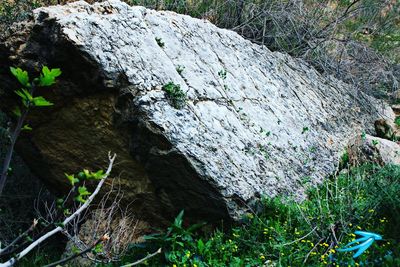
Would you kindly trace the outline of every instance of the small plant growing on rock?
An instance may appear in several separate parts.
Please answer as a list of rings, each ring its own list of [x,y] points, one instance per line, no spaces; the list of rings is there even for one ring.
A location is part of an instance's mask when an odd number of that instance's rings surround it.
[[[166,47],[165,46],[165,43],[163,42],[161,38],[157,37],[155,39],[158,45],[162,48]]]
[[[218,76],[222,79],[224,84],[223,85],[223,89],[227,91],[228,89],[229,91],[229,88],[227,84],[225,83],[227,76],[227,71],[224,69],[223,69],[218,72]]]
[[[218,73],[219,77],[224,80],[227,78],[227,72],[224,68],[222,71],[221,69]]]
[[[184,71],[185,67],[181,65],[179,65],[176,67],[176,71],[177,71],[179,75],[182,75],[183,71]]]
[[[177,109],[182,109],[184,106],[186,102],[187,96],[185,92],[181,89],[179,84],[176,84],[172,82],[168,82],[170,83],[165,84],[162,88],[165,92],[167,95],[172,106]]]
[[[395,120],[395,124],[399,127],[400,127],[400,116],[397,116]]]
[[[347,150],[342,154],[342,156],[340,158],[339,165],[339,169],[343,169],[348,167],[350,162],[349,154]]]

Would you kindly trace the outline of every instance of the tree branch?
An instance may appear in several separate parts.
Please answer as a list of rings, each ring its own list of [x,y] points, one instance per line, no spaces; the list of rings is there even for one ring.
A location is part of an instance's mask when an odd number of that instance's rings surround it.
[[[27,236],[31,231],[33,231],[36,226],[38,222],[38,220],[34,219],[33,223],[30,227],[30,228],[26,230],[26,231],[21,234],[8,245],[5,248],[1,249],[0,247],[0,256],[2,256],[6,253],[14,246],[23,238]]]
[[[65,263],[83,255],[87,253],[97,246],[97,245],[103,241],[107,240],[109,238],[107,234],[106,234],[101,237],[94,243],[91,246],[77,254],[74,254],[69,257],[62,259],[56,262],[52,263],[48,265],[42,266],[45,267],[53,267],[61,265]]]
[[[22,127],[23,124],[28,113],[29,108],[27,108],[24,112],[19,118],[15,129],[11,137],[11,143],[6,155],[3,165],[0,181],[0,196],[1,196],[7,179],[9,167],[11,162],[14,150],[14,147],[17,139],[21,131]]]
[[[150,254],[144,258],[137,261],[136,262],[121,266],[122,267],[128,267],[135,266],[159,254],[163,251],[162,250],[160,247],[157,251],[151,254]]]
[[[100,181],[97,186],[95,190],[86,201],[83,205],[78,208],[72,215],[68,217],[62,222],[61,226],[55,228],[38,239],[32,243],[18,254],[4,263],[0,263],[0,267],[9,267],[14,265],[18,261],[25,256],[32,250],[37,246],[46,240],[50,237],[63,230],[66,225],[80,215],[84,210],[88,208],[90,204],[99,192],[106,179],[109,175],[112,169],[113,164],[116,157],[115,153],[112,157],[109,152],[109,160],[110,162],[107,170],[104,176]]]

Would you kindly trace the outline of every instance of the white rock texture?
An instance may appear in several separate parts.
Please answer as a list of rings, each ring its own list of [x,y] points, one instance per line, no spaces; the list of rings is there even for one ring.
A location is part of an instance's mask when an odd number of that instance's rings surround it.
[[[364,163],[368,162],[377,164],[382,165],[392,164],[393,165],[400,165],[400,144],[389,140],[380,138],[375,136],[365,135],[363,138],[359,137],[354,138],[349,145],[349,159],[351,164],[357,166]]]
[[[305,180],[317,183],[336,170],[339,157],[350,139],[364,130],[370,132],[376,119],[383,118],[393,119],[393,113],[373,98],[333,78],[325,78],[309,65],[284,54],[271,52],[267,48],[251,43],[232,31],[220,29],[209,22],[170,12],[159,12],[135,6],[131,7],[117,0],[90,5],[81,1],[62,6],[40,8],[34,11],[33,25],[29,33],[28,44],[15,49],[15,42],[2,40],[9,51],[13,62],[35,68],[40,63],[62,68],[64,72],[59,85],[54,91],[56,103],[72,99],[78,101],[81,95],[111,94],[115,96],[113,128],[124,125],[125,147],[129,149],[130,156],[144,168],[152,187],[152,199],[159,199],[158,213],[173,217],[182,207],[190,214],[208,219],[223,218],[237,219],[264,195],[290,194],[298,198],[303,196]],[[169,82],[177,83],[187,95],[186,105],[181,109],[174,108],[161,87]],[[50,168],[62,168],[62,162],[49,164]],[[83,161],[79,152],[69,160]],[[87,144],[76,139],[82,150],[87,149]],[[47,161],[46,157],[34,157],[31,161]],[[33,138],[40,154],[43,147]],[[39,126],[51,131],[45,123]],[[55,115],[66,105],[54,110]],[[52,179],[50,174],[44,179]],[[132,198],[141,196],[133,194]]]

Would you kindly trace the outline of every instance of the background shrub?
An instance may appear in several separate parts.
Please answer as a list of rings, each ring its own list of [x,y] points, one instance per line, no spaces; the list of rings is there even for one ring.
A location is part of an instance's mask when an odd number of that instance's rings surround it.
[[[170,10],[209,20],[220,27],[231,29],[253,42],[265,45],[271,50],[289,53],[290,55],[304,59],[322,73],[334,76],[342,80],[379,97],[386,97],[388,93],[399,88],[400,74],[395,68],[400,62],[400,2],[396,0],[340,0],[336,1],[324,0],[192,0],[125,0],[130,5],[140,5],[160,10]],[[14,21],[26,18],[31,10],[35,7],[67,2],[70,0],[0,0],[0,30],[5,28]]]

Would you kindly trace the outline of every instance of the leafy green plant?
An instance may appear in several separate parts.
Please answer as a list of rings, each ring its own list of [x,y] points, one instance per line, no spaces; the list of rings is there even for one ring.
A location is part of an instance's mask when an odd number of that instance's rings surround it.
[[[164,90],[168,97],[170,101],[172,106],[177,109],[182,109],[184,106],[186,102],[187,96],[185,92],[179,87],[181,86],[172,82],[170,82],[166,84],[161,88]]]
[[[87,189],[86,186],[79,186],[78,189],[78,193],[76,197],[75,198],[76,201],[83,203],[85,203],[88,196],[92,195],[91,194]]]
[[[302,132],[302,134],[304,134],[308,132],[309,131],[309,127],[305,127],[307,126],[303,127]]]
[[[397,116],[395,120],[395,124],[399,127],[400,127],[400,116]]]
[[[109,152],[109,165],[105,174],[103,171],[93,172],[85,170],[80,174],[81,178],[77,178],[73,175],[66,174],[67,179],[71,183],[72,189],[65,198],[56,199],[55,204],[56,210],[52,208],[48,211],[52,214],[48,218],[39,220],[34,220],[30,228],[18,236],[5,247],[0,249],[0,255],[2,260],[7,259],[6,261],[0,263],[0,266],[13,266],[20,261],[29,253],[48,239],[57,234],[66,231],[67,227],[74,228],[84,215],[85,210],[87,210],[96,196],[100,191],[111,171],[116,155],[111,156]],[[100,243],[108,241],[110,238],[108,234],[104,233],[93,243],[78,253],[75,250],[73,255],[52,263],[45,266],[58,266],[91,251],[96,254],[102,252],[103,248]],[[96,180],[97,184],[95,189],[92,193],[87,190],[85,184],[88,179]],[[39,231],[35,238],[29,234]]]
[[[177,71],[179,75],[182,75],[183,71],[184,71],[185,67],[181,65],[179,65],[176,67],[176,71]]]
[[[71,186],[71,192],[64,198],[60,198],[55,201],[54,205],[56,209],[52,211],[51,220],[47,220],[39,221],[35,219],[33,223],[29,229],[22,233],[14,240],[4,247],[1,247],[0,254],[2,260],[7,259],[5,262],[0,263],[1,266],[13,266],[17,262],[26,262],[22,259],[36,247],[49,238],[57,233],[61,232],[65,227],[79,217],[83,211],[87,209],[94,198],[99,192],[107,177],[111,171],[116,155],[112,156],[109,154],[110,163],[106,174],[102,169],[96,172],[92,172],[86,169],[76,175],[65,174]],[[24,123],[30,109],[51,106],[54,104],[42,96],[35,96],[36,89],[40,87],[47,87],[52,85],[56,82],[56,78],[61,75],[60,69],[50,69],[44,65],[39,76],[31,80],[27,72],[19,68],[9,68],[12,74],[20,84],[21,88],[14,91],[21,101],[21,105],[16,106],[13,111],[16,118],[17,122],[11,135],[11,144],[5,159],[1,179],[1,190],[11,169],[9,166],[12,156],[15,143],[21,131],[29,131],[33,128]],[[60,263],[68,261],[83,254],[93,250],[93,254],[103,251],[100,242],[104,242],[110,238],[105,233],[96,243],[79,253],[56,263]],[[93,193],[89,191],[85,184],[93,180],[97,185]],[[41,255],[37,255],[30,263],[40,264],[44,260]],[[36,234],[35,231],[42,231]],[[51,267],[57,264],[50,264]],[[54,229],[49,231],[49,227]]]
[[[342,155],[339,162],[339,169],[343,169],[347,167],[348,167],[349,161],[350,160],[348,151],[346,150]]]
[[[379,141],[377,140],[372,140],[372,144],[375,146],[377,146],[379,143]]]
[[[361,134],[361,138],[362,140],[366,140],[366,133],[364,130]]]
[[[187,228],[183,227],[183,219],[184,211],[182,210],[175,219],[171,226],[169,227],[165,233],[159,233],[151,235],[146,236],[145,240],[154,244],[160,247],[164,250],[164,256],[166,261],[169,262],[183,264],[187,262],[191,254],[190,250],[194,250],[197,245],[195,242],[195,234],[198,229],[204,226],[205,223],[195,224]]]
[[[54,105],[42,96],[33,96],[38,87],[47,87],[52,85],[56,82],[56,78],[61,75],[60,69],[50,69],[46,66],[44,66],[40,75],[32,80],[30,80],[28,73],[20,68],[11,67],[10,70],[12,74],[18,81],[22,87],[14,91],[20,98],[23,106],[16,106],[13,111],[13,113],[17,118],[17,122],[11,135],[11,143],[4,161],[0,181],[0,196],[3,189],[7,178],[14,149],[15,144],[18,137],[22,131],[29,131],[33,129],[27,124],[23,124],[31,108],[38,107],[46,107]]]
[[[153,238],[148,238],[143,249],[149,248],[152,242],[157,242],[157,246],[162,246],[165,253],[164,257],[154,257],[147,262],[151,266],[212,266],[220,267],[228,266],[398,266],[400,262],[400,202],[398,195],[400,188],[400,166],[389,166],[381,167],[367,164],[326,180],[322,185],[307,192],[307,199],[300,203],[283,196],[274,199],[264,198],[261,212],[257,214],[249,213],[244,216],[241,223],[224,232],[218,229],[209,235],[187,230],[182,227],[183,212],[180,213],[175,221],[165,234],[158,234]],[[352,253],[341,253],[336,250],[354,239],[356,230],[366,230],[383,235],[384,239],[375,244],[357,259],[352,259]],[[137,253],[137,245],[132,253]]]
[[[227,72],[224,68],[222,71],[221,69],[218,73],[218,75],[221,79],[226,80],[227,76]]]
[[[79,202],[81,203],[85,203],[87,199],[91,194],[88,190],[85,185],[85,182],[92,180],[96,181],[99,180],[103,179],[105,174],[103,170],[100,170],[96,172],[92,172],[86,169],[84,169],[81,173],[80,171],[76,177],[73,173],[72,175],[65,173],[65,175],[72,187],[71,192],[74,192],[74,200]],[[60,203],[62,203],[66,201],[63,199],[59,199]]]

